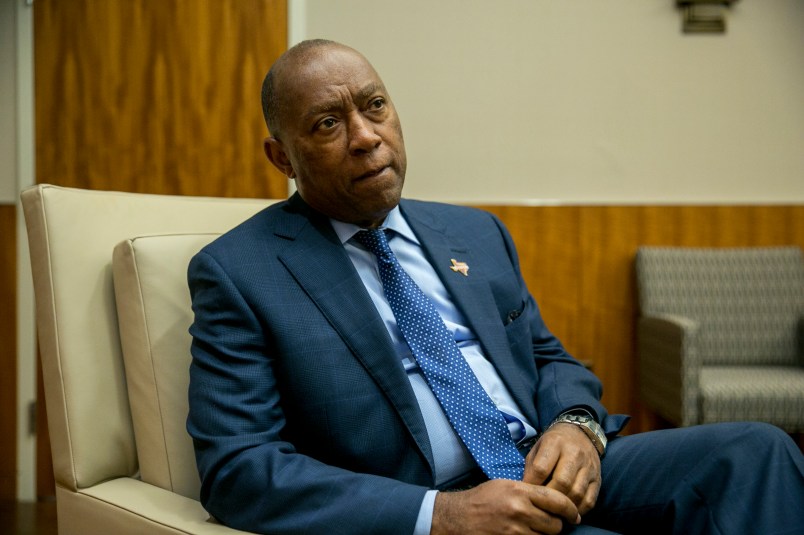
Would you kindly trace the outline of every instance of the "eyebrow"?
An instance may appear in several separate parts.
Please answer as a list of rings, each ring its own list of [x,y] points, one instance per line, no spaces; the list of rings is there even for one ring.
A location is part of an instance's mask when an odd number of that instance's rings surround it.
[[[317,104],[309,108],[305,114],[305,117],[309,118],[335,110],[341,107],[341,103],[340,99],[333,99],[333,100]],[[385,89],[382,83],[378,82],[371,82],[358,90],[355,96],[358,102],[365,101],[377,92],[385,94]]]

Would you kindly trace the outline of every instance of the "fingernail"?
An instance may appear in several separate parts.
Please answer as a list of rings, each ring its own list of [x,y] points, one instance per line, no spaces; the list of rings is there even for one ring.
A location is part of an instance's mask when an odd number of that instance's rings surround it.
[[[580,524],[582,519],[580,514],[578,514],[576,518],[575,523],[576,525]]]

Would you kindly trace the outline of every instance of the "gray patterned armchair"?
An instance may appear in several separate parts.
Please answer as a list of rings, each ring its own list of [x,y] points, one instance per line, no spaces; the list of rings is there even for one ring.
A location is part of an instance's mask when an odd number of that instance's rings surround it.
[[[774,424],[791,433],[804,431],[804,263],[801,250],[796,247],[721,249],[662,247],[642,247],[637,250],[636,266],[640,311],[637,328],[640,394],[649,407],[674,424],[685,426],[712,422],[754,420]]]

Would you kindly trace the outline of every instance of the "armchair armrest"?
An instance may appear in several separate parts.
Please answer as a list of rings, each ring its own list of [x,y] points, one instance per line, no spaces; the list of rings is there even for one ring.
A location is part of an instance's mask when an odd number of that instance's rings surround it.
[[[696,424],[699,419],[699,380],[701,360],[697,347],[698,322],[689,318],[667,314],[639,317],[637,328],[637,343],[639,363],[640,392],[644,400],[655,410],[665,418],[678,425],[686,426]]]

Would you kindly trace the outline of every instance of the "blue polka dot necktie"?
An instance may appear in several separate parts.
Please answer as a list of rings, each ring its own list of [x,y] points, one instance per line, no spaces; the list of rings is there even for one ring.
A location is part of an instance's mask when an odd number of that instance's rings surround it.
[[[384,230],[373,229],[356,233],[354,238],[376,255],[383,288],[400,330],[418,363],[428,384],[444,410],[451,424],[483,472],[491,479],[521,480],[524,472],[524,460],[515,445],[502,414],[484,390],[466,361],[432,302],[420,289],[399,264],[389,245]]]

